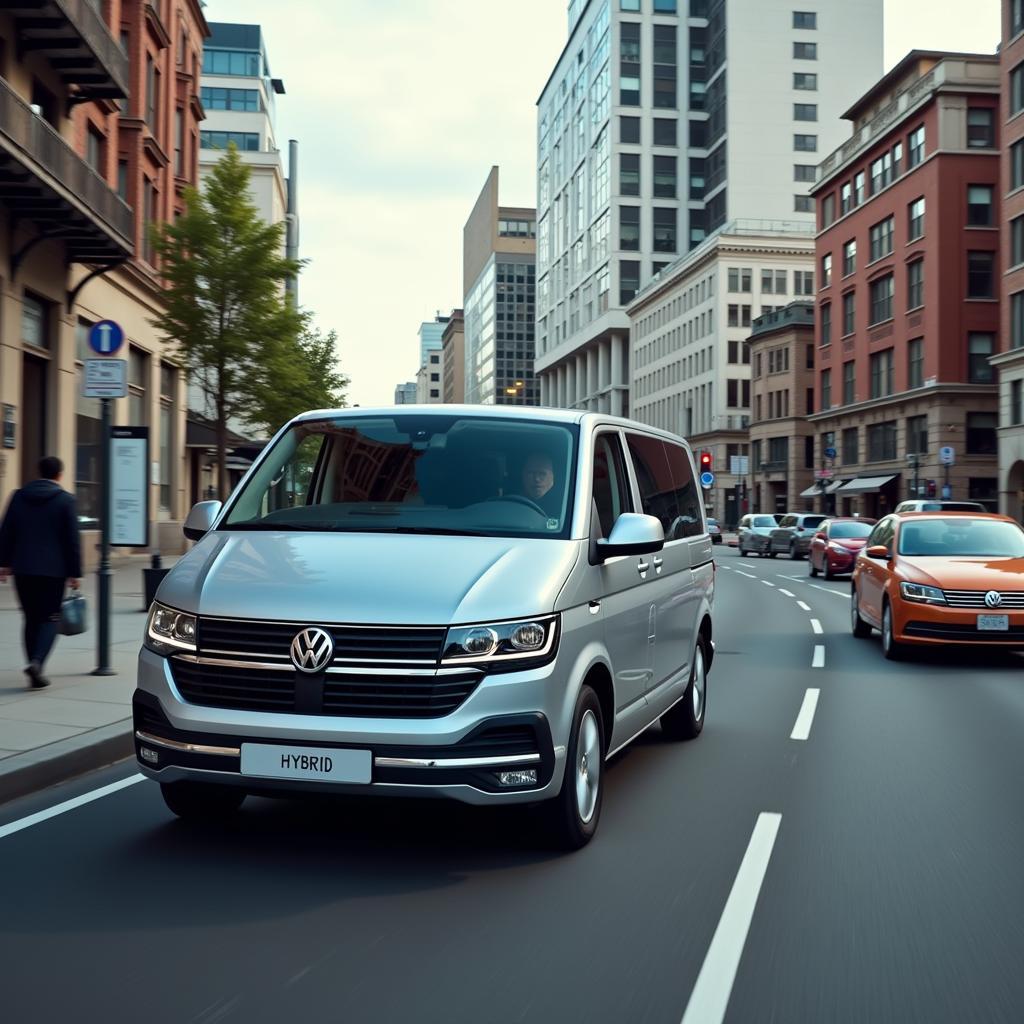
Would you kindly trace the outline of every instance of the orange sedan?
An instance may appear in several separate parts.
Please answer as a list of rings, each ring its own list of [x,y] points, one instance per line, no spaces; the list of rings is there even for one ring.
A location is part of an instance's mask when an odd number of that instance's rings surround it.
[[[1005,516],[976,513],[906,513],[888,515],[877,523],[857,557],[852,579],[851,621],[854,637],[868,637],[873,627],[880,630],[885,657],[896,660],[911,645],[974,644],[1024,648],[1024,528]]]

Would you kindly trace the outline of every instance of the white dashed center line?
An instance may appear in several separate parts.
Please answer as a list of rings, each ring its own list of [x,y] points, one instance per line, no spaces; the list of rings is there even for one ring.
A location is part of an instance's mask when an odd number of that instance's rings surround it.
[[[769,581],[765,580],[760,581],[765,585],[769,586],[770,587],[774,587],[775,585]]]
[[[813,617],[810,621],[811,627],[813,632],[820,635],[824,632],[821,624],[819,620]]]
[[[812,668],[824,668],[825,664],[825,645],[815,645],[812,662]]]
[[[806,693],[790,738],[794,740],[806,741],[809,736],[816,708],[820,694],[820,690],[816,688],[809,688]]]
[[[797,602],[799,608],[804,611],[808,612],[812,611],[809,605],[802,601]]]
[[[740,575],[744,576],[748,578],[754,579],[758,578],[754,575],[737,569],[736,572]]]

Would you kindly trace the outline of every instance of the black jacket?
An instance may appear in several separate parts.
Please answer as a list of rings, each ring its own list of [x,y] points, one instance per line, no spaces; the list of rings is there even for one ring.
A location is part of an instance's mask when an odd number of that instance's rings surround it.
[[[69,578],[81,578],[80,540],[74,497],[53,481],[40,479],[28,484],[13,494],[0,529],[0,567],[9,568],[16,574]]]

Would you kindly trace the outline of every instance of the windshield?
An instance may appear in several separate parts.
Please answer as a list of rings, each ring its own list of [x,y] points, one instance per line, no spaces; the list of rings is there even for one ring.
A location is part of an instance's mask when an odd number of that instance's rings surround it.
[[[829,537],[833,539],[843,539],[866,538],[871,532],[873,528],[873,523],[863,522],[836,522],[831,525],[829,529]]]
[[[752,524],[753,527],[758,528],[774,527],[778,525],[775,517],[767,515],[760,515],[754,517]]]
[[[816,528],[825,521],[826,516],[805,516],[803,519],[803,528],[807,529],[810,528]]]
[[[297,530],[554,537],[568,536],[577,429],[545,422],[476,416],[398,414],[379,417],[339,416],[296,424],[276,442],[234,499],[221,529]]]
[[[949,519],[931,518],[903,523],[900,530],[899,553],[907,556],[984,557],[1024,557],[1024,531],[1016,524],[1002,521],[977,519],[963,516]]]

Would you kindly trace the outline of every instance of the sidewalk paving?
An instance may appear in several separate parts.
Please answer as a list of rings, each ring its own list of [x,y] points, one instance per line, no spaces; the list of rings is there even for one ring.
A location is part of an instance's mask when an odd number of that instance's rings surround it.
[[[88,631],[76,637],[60,637],[44,671],[52,686],[41,690],[29,690],[22,644],[22,620],[12,582],[0,586],[0,803],[64,780],[130,755],[133,750],[131,727],[131,699],[135,686],[136,663],[145,621],[141,569],[149,565],[149,554],[118,559],[112,580],[110,666],[117,674],[103,677],[91,674],[97,663],[97,578],[94,572],[82,582],[88,601]],[[170,567],[176,559],[164,558],[163,567]]]

